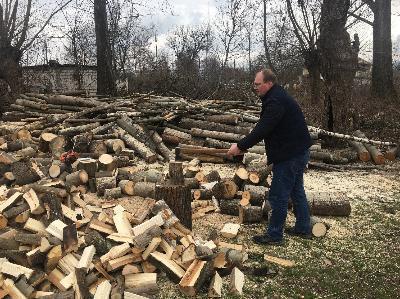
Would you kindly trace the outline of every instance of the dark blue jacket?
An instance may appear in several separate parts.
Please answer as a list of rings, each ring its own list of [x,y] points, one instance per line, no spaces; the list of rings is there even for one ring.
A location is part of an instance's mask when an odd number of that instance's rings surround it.
[[[311,145],[311,139],[307,127],[304,116],[297,102],[280,86],[276,84],[262,97],[262,107],[260,119],[252,131],[245,137],[238,142],[239,149],[243,151],[248,149],[255,145],[264,139],[268,161],[268,164],[281,162],[292,158],[308,149]]]

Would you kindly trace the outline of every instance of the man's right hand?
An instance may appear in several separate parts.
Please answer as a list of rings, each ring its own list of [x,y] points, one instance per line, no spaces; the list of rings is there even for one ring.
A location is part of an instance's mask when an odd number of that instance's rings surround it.
[[[239,149],[239,148],[236,143],[232,144],[226,155],[230,157],[240,155],[244,153]]]

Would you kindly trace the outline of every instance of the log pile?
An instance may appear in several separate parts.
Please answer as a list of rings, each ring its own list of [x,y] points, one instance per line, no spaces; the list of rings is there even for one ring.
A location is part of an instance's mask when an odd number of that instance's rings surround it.
[[[245,276],[237,266],[244,261],[243,246],[218,241],[218,235],[206,240],[196,237],[190,229],[192,207],[196,210],[196,201],[191,202],[191,190],[185,179],[181,162],[170,162],[168,179],[162,178],[158,183],[136,180],[119,180],[114,156],[96,158],[78,158],[71,166],[70,173],[52,179],[35,164],[43,158],[36,157],[34,161],[23,160],[7,163],[2,161],[1,166],[8,168],[19,178],[18,169],[35,173],[17,184],[14,179],[0,187],[0,290],[4,297],[8,294],[12,298],[123,298],[147,298],[158,294],[158,273],[163,272],[186,296],[196,296],[204,287],[209,287],[209,293],[216,297],[222,297],[222,281],[219,273],[233,273],[228,277],[231,294],[241,294]],[[210,212],[215,209],[211,200],[209,204],[198,206]],[[90,180],[98,191],[90,192]],[[239,256],[239,261],[232,262],[232,256]],[[57,165],[54,160],[47,164]],[[140,198],[136,193],[147,195]],[[228,233],[221,231],[221,237]],[[13,167],[19,163],[24,166]]]

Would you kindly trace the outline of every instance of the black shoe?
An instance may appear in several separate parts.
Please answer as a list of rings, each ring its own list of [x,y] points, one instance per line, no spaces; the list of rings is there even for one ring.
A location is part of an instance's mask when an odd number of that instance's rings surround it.
[[[281,239],[280,241],[271,239],[269,236],[265,235],[257,235],[252,237],[253,241],[254,242],[261,245],[272,245],[279,246],[283,245],[283,241]]]
[[[285,233],[292,236],[297,236],[304,239],[312,239],[312,237],[311,233],[303,233],[295,231],[294,227],[290,227],[292,228],[285,229]]]

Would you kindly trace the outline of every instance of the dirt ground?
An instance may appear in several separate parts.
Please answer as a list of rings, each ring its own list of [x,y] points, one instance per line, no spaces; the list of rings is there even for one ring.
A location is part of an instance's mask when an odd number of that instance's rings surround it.
[[[266,266],[275,273],[268,276],[260,276],[246,275],[243,298],[399,298],[400,286],[400,161],[389,162],[384,170],[330,172],[319,170],[308,170],[305,176],[305,189],[319,191],[344,191],[351,201],[352,211],[350,217],[323,217],[324,221],[330,224],[330,228],[326,236],[318,239],[306,240],[295,237],[286,237],[284,246],[276,247],[259,246],[252,243],[251,236],[264,232],[266,223],[247,225],[243,225],[236,239],[224,241],[246,245],[249,258],[244,265],[250,268]],[[225,222],[238,222],[237,217],[213,213],[194,221],[194,234],[205,239],[211,229],[221,229]],[[160,278],[161,290],[157,298],[185,298],[162,274]],[[282,268],[276,265],[267,263],[263,260],[264,253],[294,261],[296,265],[292,268]],[[223,177],[232,177],[234,165],[218,165]],[[228,277],[224,277],[223,298],[240,298],[237,296],[229,295],[227,289],[229,282]],[[294,225],[294,218],[291,212],[288,216],[287,226]],[[217,166],[204,163],[203,168],[206,172]],[[199,298],[206,298],[206,293],[202,293]]]

